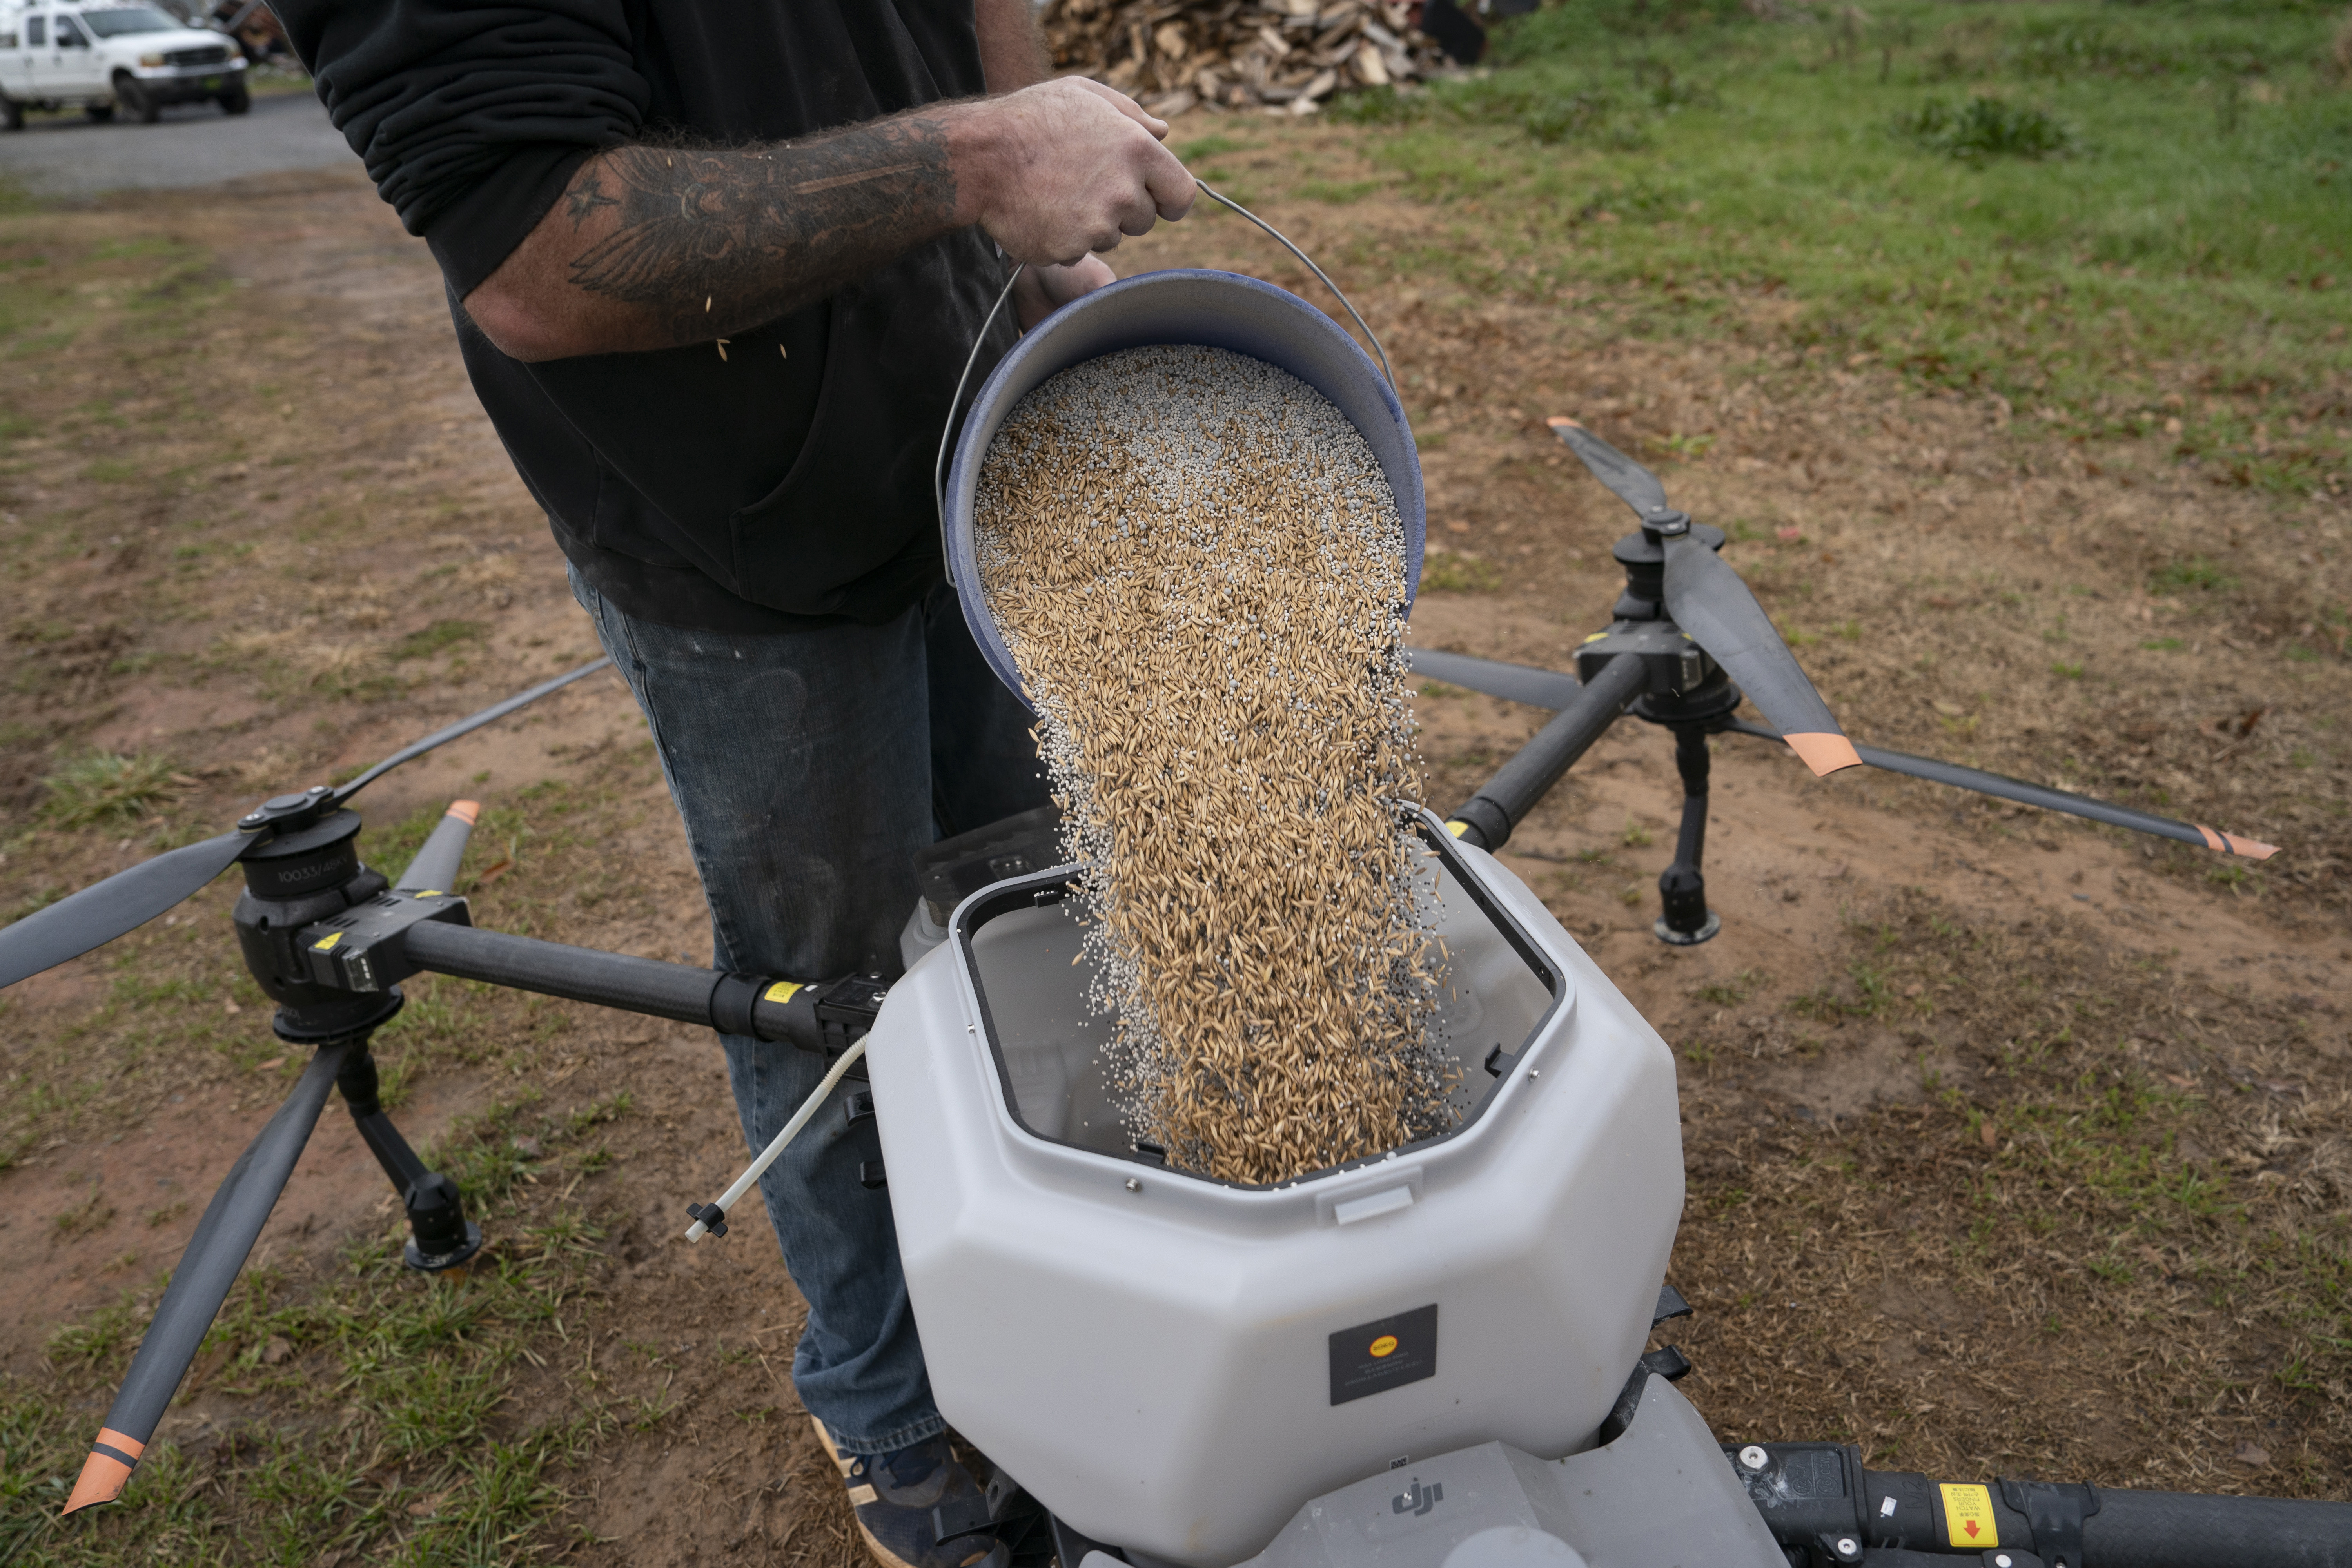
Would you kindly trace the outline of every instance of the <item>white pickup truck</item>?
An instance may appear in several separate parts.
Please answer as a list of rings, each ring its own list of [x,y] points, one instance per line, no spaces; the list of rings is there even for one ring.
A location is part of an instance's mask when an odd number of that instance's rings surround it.
[[[66,0],[0,0],[0,111],[9,131],[22,130],[26,110],[80,105],[92,120],[110,120],[117,112],[152,124],[165,104],[211,100],[232,116],[250,108],[244,60],[234,40],[222,33],[191,26],[146,4],[69,3]]]

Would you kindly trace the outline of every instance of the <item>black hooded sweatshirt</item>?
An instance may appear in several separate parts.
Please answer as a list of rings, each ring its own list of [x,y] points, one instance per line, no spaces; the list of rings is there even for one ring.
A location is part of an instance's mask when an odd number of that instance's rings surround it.
[[[887,621],[915,602],[941,574],[931,470],[957,376],[1007,273],[992,245],[974,227],[935,240],[826,300],[716,344],[523,363],[493,347],[457,304],[527,237],[593,153],[638,140],[726,145],[791,139],[984,90],[971,0],[277,0],[277,8],[331,115],[410,231],[425,237],[442,267],[472,384],[568,557],[595,589],[632,616],[676,626],[735,633]],[[1013,337],[1003,322],[974,374],[983,375]]]

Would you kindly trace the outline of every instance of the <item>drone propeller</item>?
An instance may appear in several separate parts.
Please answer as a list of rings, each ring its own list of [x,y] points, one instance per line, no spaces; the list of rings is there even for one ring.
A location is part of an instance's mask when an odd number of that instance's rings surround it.
[[[1438,650],[1407,648],[1408,666],[1417,674],[1507,700],[1557,710],[1567,707],[1582,686],[1574,675]]]
[[[1664,547],[1664,605],[1669,617],[1726,670],[1817,776],[1858,764],[1862,760],[1751,592],[1733,569],[1691,533],[1688,515],[1670,507],[1658,477],[1572,419],[1556,416],[1547,422],[1599,479],[1630,505]]]
[[[7,985],[73,958],[171,910],[205,886],[267,835],[240,829],[157,856],[83,889],[0,930],[0,986]]]
[[[114,1500],[126,1485],[288,1181],[332,1089],[348,1047],[338,1042],[315,1053],[294,1090],[240,1156],[209,1204],[184,1253],[62,1512]]]
[[[63,1512],[113,1500],[121,1493],[288,1181],[329,1097],[356,1049],[365,1064],[364,1037],[330,1042],[315,1054],[292,1093],[245,1151],[215,1193],[197,1225]],[[475,801],[454,802],[403,874],[396,891],[420,895],[436,892],[453,883],[480,807]],[[407,1146],[376,1111],[361,1117],[362,1134],[375,1147],[385,1138],[404,1154]],[[363,1082],[373,1084],[373,1068],[368,1067]],[[382,1125],[377,1132],[369,1131],[371,1119]]]
[[[340,807],[365,785],[396,766],[502,717],[611,664],[604,657],[504,700],[401,750],[341,787],[275,797],[242,820],[237,830],[157,856],[0,929],[0,989],[68,961],[162,915],[209,884],[221,872],[274,837],[278,821],[312,821]]]
[[[2263,860],[2276,853],[2278,847],[2223,833],[2198,825],[2182,823],[2126,806],[2040,785],[1980,770],[1871,746],[1857,747],[1862,762],[1880,769],[1950,785],[1991,796],[2168,838],[2251,859]],[[1726,727],[1731,731],[1769,740],[1783,739],[1776,731],[1743,721],[1735,721]]]
[[[478,803],[467,800],[453,802],[400,879],[394,891],[410,893],[444,892],[454,887],[465,849],[481,808]]]
[[[2261,861],[2277,852],[2276,847],[2090,797],[2038,785],[1978,769],[1868,745],[1856,746],[1858,759],[1866,765],[2011,801]],[[1408,649],[1408,662],[1416,674],[1512,701],[1557,710],[1565,707],[1580,688],[1572,676],[1532,667],[1434,650]],[[1742,720],[1727,724],[1728,731],[1772,741],[1785,739],[1778,731]]]

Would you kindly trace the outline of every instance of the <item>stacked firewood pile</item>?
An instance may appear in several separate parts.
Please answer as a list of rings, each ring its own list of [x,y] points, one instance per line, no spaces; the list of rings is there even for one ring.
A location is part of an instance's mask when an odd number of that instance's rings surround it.
[[[1416,81],[1447,68],[1444,53],[1414,26],[1422,5],[1412,0],[1047,0],[1041,17],[1057,70],[1088,76],[1136,97],[1161,118],[1180,114],[1198,104],[1302,114],[1314,112],[1337,90]]]

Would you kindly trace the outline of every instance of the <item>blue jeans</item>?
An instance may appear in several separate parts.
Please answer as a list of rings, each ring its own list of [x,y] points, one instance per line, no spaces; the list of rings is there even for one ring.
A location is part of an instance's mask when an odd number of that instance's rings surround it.
[[[1046,803],[1028,714],[982,662],[949,587],[888,624],[785,634],[721,634],[669,627],[628,616],[572,574],[572,587],[645,712],[711,910],[715,965],[722,970],[815,981],[866,968],[898,973],[898,936],[918,897],[911,858],[930,842]],[[839,1106],[856,1085],[847,1079],[760,1184],[769,1215],[809,1314],[793,1365],[799,1397],[847,1452],[876,1456],[924,1440],[945,1428],[933,1401],[900,1265],[887,1191],[860,1185],[858,1165],[880,1156],[871,1120],[851,1128]],[[823,1058],[786,1045],[729,1035],[721,1037],[745,1137],[751,1151],[762,1149],[824,1075]]]

